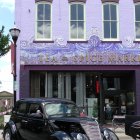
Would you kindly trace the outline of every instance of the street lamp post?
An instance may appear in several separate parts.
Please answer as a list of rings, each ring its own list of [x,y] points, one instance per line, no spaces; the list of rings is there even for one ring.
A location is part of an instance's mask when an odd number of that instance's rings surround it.
[[[16,51],[17,45],[16,44],[20,31],[20,30],[15,27],[13,29],[12,27],[9,31],[13,40],[14,44],[14,71],[13,76],[14,80],[13,78],[14,82],[13,84],[14,94],[14,106],[16,102],[16,95],[17,85],[16,76],[17,78],[16,69]]]

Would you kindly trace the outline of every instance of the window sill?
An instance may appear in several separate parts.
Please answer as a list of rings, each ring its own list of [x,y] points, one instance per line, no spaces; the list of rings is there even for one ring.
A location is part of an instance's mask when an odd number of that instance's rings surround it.
[[[87,39],[86,41],[67,41],[67,43],[88,43]]]
[[[140,40],[136,40],[134,41],[132,42],[134,43],[140,43]]]
[[[39,40],[41,41],[37,40],[34,40],[33,43],[54,43],[54,41],[53,40],[49,40],[47,41],[48,40],[45,41],[41,40],[43,41]]]
[[[122,41],[121,41],[117,40],[119,41],[115,40],[117,41],[113,40],[115,41],[111,40],[113,41],[101,41],[101,43],[122,43]]]

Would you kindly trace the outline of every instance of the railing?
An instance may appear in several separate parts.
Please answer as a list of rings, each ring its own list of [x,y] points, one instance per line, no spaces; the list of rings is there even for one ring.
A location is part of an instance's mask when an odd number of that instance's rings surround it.
[[[4,115],[11,112],[12,110],[13,109],[9,109],[3,112],[0,112],[0,116]]]
[[[115,129],[120,128],[124,130],[125,128],[125,115],[114,115],[112,121],[112,126],[115,133]]]

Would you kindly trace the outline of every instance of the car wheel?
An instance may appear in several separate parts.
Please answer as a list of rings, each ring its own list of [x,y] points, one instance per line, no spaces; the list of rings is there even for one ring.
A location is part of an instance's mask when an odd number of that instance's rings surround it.
[[[107,128],[104,128],[102,132],[103,136],[103,140],[119,140],[118,136],[111,130]]]
[[[4,133],[4,140],[12,140],[11,133],[10,129],[6,129]]]

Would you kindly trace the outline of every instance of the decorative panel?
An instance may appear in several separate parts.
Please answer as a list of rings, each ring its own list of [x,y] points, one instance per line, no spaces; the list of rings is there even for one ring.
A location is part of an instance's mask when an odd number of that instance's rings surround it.
[[[20,42],[21,62],[22,65],[139,65],[140,63],[140,43],[133,43],[133,41],[125,40],[127,41],[122,43],[120,42],[102,42],[99,38],[99,37],[94,35],[89,38],[88,43],[70,43],[62,44],[62,45],[57,42],[51,43],[38,43],[28,42],[23,40]]]

